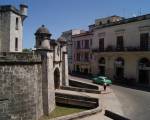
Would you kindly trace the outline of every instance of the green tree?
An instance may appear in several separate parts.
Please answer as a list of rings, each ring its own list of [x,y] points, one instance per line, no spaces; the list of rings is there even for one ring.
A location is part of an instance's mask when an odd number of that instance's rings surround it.
[[[32,52],[32,48],[25,48],[24,47],[23,52],[28,52],[26,53],[31,52]]]

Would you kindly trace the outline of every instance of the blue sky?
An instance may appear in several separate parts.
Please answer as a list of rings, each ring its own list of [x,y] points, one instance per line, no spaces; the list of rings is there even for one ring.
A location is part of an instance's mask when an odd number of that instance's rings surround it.
[[[47,26],[49,30],[53,35],[52,37],[54,38],[58,38],[61,34],[64,31],[77,28],[86,29],[87,29],[88,25],[93,24],[95,19],[108,16],[115,15],[119,15],[125,17],[131,17],[134,15],[146,14],[150,13],[150,1],[148,0],[0,0],[0,4],[10,4],[14,5],[18,7],[19,4],[22,3],[28,4],[29,8],[28,11],[28,18],[25,20],[24,25],[24,40],[23,44],[24,48],[33,48],[34,46],[35,41],[34,34],[37,28],[41,26],[43,24]]]

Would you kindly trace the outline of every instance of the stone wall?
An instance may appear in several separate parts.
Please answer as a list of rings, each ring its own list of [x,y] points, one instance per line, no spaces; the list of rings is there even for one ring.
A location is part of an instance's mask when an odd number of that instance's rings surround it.
[[[43,114],[43,104],[42,83],[42,64],[41,60],[40,55],[32,53],[31,54],[23,53],[0,53],[0,120],[38,120]]]

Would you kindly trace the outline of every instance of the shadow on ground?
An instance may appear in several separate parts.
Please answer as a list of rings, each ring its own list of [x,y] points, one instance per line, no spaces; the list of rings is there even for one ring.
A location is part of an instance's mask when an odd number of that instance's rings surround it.
[[[114,83],[112,84],[116,85],[128,88],[138,90],[150,92],[150,86],[144,85],[138,85],[140,84],[136,85],[130,85],[119,83]]]

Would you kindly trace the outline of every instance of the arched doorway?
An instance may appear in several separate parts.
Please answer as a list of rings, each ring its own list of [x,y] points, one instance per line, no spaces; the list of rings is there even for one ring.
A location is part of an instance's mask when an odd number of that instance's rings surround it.
[[[124,64],[124,59],[120,57],[118,57],[115,61],[115,75],[118,80],[120,80],[124,78],[124,66],[125,62]]]
[[[60,73],[58,68],[56,68],[54,72],[54,81],[55,89],[58,89],[60,86]]]
[[[105,58],[103,57],[101,58],[100,58],[98,62],[99,66],[99,75],[104,76],[105,76]]]
[[[142,84],[149,84],[150,74],[150,62],[147,58],[143,58],[139,60],[139,65],[138,63],[139,68],[138,66],[139,70],[139,83]]]

